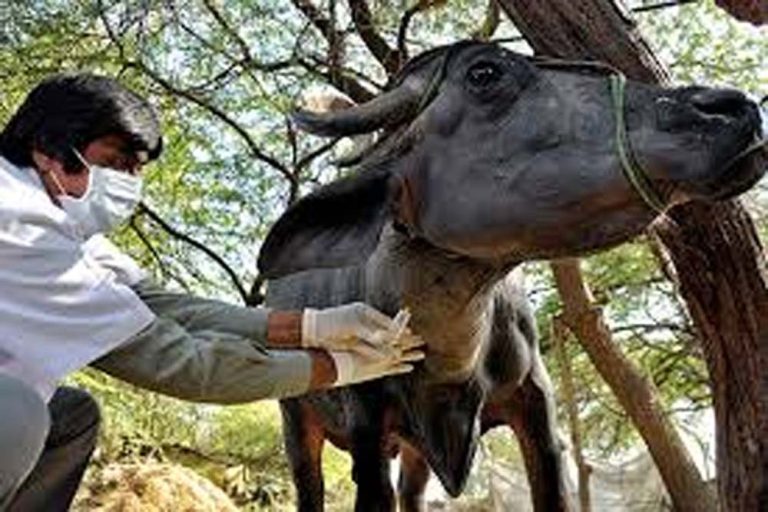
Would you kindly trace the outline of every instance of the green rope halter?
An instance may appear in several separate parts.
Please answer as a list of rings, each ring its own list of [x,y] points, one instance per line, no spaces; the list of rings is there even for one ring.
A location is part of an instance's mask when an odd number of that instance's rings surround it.
[[[616,129],[615,138],[617,150],[623,173],[632,186],[648,206],[658,213],[663,213],[665,209],[665,203],[653,187],[650,179],[632,155],[625,120],[625,93],[626,77],[622,74],[617,72],[610,75],[610,85],[612,98],[616,113]]]

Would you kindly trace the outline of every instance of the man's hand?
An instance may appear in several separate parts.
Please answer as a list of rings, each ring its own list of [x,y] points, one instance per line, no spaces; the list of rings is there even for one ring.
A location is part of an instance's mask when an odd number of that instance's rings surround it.
[[[371,349],[364,353],[345,351],[328,351],[334,363],[337,376],[334,387],[358,383],[391,375],[403,374],[413,370],[413,362],[421,360],[426,356],[420,348],[423,344],[419,337],[411,336],[410,342],[418,345],[406,346],[407,348],[385,346],[379,350]]]
[[[332,351],[351,351],[375,359],[383,352],[391,351],[396,352],[395,346],[401,351],[424,344],[406,328],[407,315],[400,314],[396,321],[364,303],[358,302],[341,306],[319,310],[311,309],[304,310],[302,321],[301,346],[305,348],[319,348]]]

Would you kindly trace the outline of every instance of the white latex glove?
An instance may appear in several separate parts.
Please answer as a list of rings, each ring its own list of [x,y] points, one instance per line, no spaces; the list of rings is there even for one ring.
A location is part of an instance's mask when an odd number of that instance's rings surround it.
[[[422,344],[420,340],[411,334],[406,325],[408,318],[407,312],[399,315],[398,322],[365,303],[356,302],[341,306],[318,310],[308,308],[304,310],[302,318],[302,346],[308,348],[317,348],[340,351],[354,351],[375,358],[380,351],[393,350],[396,345],[401,345],[401,350]]]
[[[335,387],[358,383],[386,376],[406,373],[413,370],[413,362],[423,359],[425,356],[424,352],[415,347],[423,345],[423,341],[412,335],[410,343],[419,343],[406,349],[397,348],[386,346],[377,351],[373,349],[365,354],[356,352],[344,351],[328,351],[334,362],[337,373],[337,379],[334,385]]]

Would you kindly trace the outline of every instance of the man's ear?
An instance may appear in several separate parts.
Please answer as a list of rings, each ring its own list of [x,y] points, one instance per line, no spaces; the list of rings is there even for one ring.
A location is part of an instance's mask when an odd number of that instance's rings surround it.
[[[40,151],[33,149],[31,153],[32,159],[37,169],[44,173],[47,173],[56,170],[63,171],[63,165],[55,159]]]
[[[386,168],[362,172],[325,186],[303,198],[287,210],[271,229],[261,249],[258,260],[259,271],[265,278],[275,278],[291,273],[313,268],[350,266],[364,262],[377,245],[383,225],[390,216],[390,201],[397,186]]]

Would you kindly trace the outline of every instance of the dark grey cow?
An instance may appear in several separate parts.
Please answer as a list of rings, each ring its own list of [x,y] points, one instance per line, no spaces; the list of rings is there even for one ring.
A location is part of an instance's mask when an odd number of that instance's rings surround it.
[[[401,307],[411,308],[413,330],[426,340],[427,360],[414,373],[282,402],[286,443],[302,511],[322,510],[323,494],[320,455],[324,439],[352,452],[358,512],[394,510],[395,498],[389,480],[389,458],[399,451],[402,457],[399,497],[403,511],[421,510],[430,467],[453,496],[462,491],[480,433],[496,425],[511,425],[520,441],[537,511],[569,509],[560,445],[555,432],[552,390],[539,352],[533,320],[515,266],[526,260],[579,255],[619,243],[637,234],[665,207],[690,200],[728,198],[750,187],[765,170],[758,150],[745,157],[743,152],[760,134],[758,108],[738,92],[697,87],[667,89],[630,82],[626,86],[605,67],[534,61],[491,44],[460,43],[428,52],[409,63],[389,91],[365,105],[326,115],[299,114],[296,121],[307,130],[324,135],[349,135],[383,129],[381,141],[353,176],[321,188],[298,202],[273,226],[258,260],[263,274],[270,278],[268,304],[280,308],[321,307],[361,299],[393,315]]]

